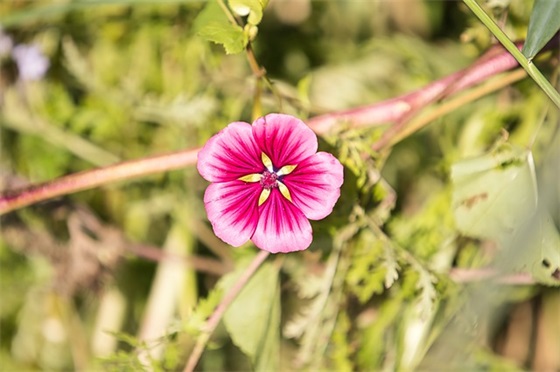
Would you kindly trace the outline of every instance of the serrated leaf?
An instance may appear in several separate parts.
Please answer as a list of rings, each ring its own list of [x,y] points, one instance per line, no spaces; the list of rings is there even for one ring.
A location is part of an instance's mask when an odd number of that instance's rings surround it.
[[[272,264],[264,263],[237,296],[224,315],[224,323],[235,345],[239,347],[251,360],[256,371],[273,370],[278,370],[280,315],[280,294],[278,278],[278,268]],[[246,267],[244,264],[241,268],[223,277],[218,285],[226,292],[235,283]]]
[[[527,38],[522,50],[522,53],[530,60],[541,50],[560,28],[560,1],[556,0],[535,0],[529,23]]]
[[[196,18],[193,28],[199,36],[209,41],[223,45],[227,54],[234,54],[242,52],[248,43],[248,38],[241,26],[232,24],[227,17],[224,11],[216,1],[210,1]]]
[[[192,333],[198,332],[204,327],[206,319],[208,318],[215,309],[223,296],[223,292],[221,288],[216,287],[211,290],[207,297],[199,300],[196,307],[193,312],[188,318],[187,322],[183,326],[186,331]]]
[[[130,346],[135,347],[135,348],[140,347],[141,343],[141,341],[136,337],[127,333],[123,332],[115,332],[107,330],[106,333],[111,335],[112,336],[116,339]]]
[[[418,309],[421,319],[427,319],[433,311],[435,301],[437,297],[437,292],[434,286],[434,283],[436,280],[430,272],[422,270],[418,272],[419,276],[417,287],[421,292],[418,303]]]
[[[384,265],[386,269],[385,279],[384,284],[385,288],[388,289],[398,280],[399,276],[399,266],[397,261],[395,257],[386,253]],[[386,251],[390,251],[390,247],[386,247]]]
[[[465,160],[455,164],[450,171],[453,184],[453,208],[457,229],[462,233],[468,236],[481,238],[500,239],[513,233],[527,217],[533,214],[537,205],[537,192],[535,176],[531,153],[508,144],[504,144],[490,153],[476,158]]]
[[[361,232],[355,249],[356,253],[353,258],[352,263],[345,278],[348,290],[358,298],[360,302],[364,303],[371,299],[374,294],[379,294],[383,292],[385,288],[384,284],[387,282],[388,272],[389,269],[385,266],[384,258],[386,258],[386,254],[383,242],[375,236],[375,234],[369,230],[365,230]]]
[[[248,16],[247,22],[252,25],[257,25],[262,21],[263,11],[267,4],[269,0],[229,0],[228,2],[230,7],[237,15],[242,16]]]

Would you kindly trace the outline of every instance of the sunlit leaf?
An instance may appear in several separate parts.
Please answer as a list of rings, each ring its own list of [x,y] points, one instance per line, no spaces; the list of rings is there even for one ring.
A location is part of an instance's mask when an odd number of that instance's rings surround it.
[[[356,254],[345,278],[346,284],[350,293],[352,293],[363,303],[371,299],[374,294],[381,294],[385,288],[385,284],[392,275],[389,271],[391,266],[397,266],[396,262],[391,264],[387,267],[384,263],[384,257],[386,259],[384,243],[372,232],[368,230],[364,230],[360,235],[360,239],[356,244],[354,250]]]
[[[539,283],[550,285],[560,285],[560,236],[551,218],[542,206],[538,206],[538,196],[531,152],[505,144],[488,154],[458,163],[452,167],[452,179],[454,184],[453,205],[458,230],[468,236],[492,239],[499,243],[503,251],[496,265],[502,269],[525,272],[530,274]]]
[[[229,6],[237,15],[242,16],[248,16],[247,20],[250,25],[256,25],[260,23],[263,15],[263,11],[267,4],[269,0],[229,0]]]
[[[261,267],[244,287],[224,315],[224,323],[234,343],[252,360],[255,370],[259,371],[268,370],[277,370],[279,353],[280,307],[280,293],[278,279],[278,268],[270,264],[265,263]],[[245,269],[244,264],[239,269],[223,277],[219,286],[224,289],[224,294],[234,284]]]
[[[216,287],[210,291],[207,297],[199,300],[196,307],[190,315],[185,323],[183,327],[187,332],[194,334],[198,333],[204,327],[206,319],[208,319],[219,303],[223,296],[223,291],[219,288]]]
[[[348,343],[348,338],[347,336],[351,330],[351,321],[348,314],[345,312],[340,312],[337,318],[336,325],[331,339],[332,345],[332,352],[330,356],[335,370],[342,371],[347,371],[354,370],[352,355],[352,347]]]
[[[522,52],[529,60],[533,58],[555,34],[560,28],[560,1],[554,0],[535,0],[529,23],[526,41],[523,47]]]
[[[386,353],[386,349],[394,348],[395,343],[385,343],[379,341],[385,339],[392,324],[399,322],[402,314],[402,304],[403,300],[401,296],[393,296],[382,302],[376,310],[375,320],[370,323],[365,327],[361,337],[361,341],[357,346],[356,358],[357,370],[377,370],[372,366],[377,366],[381,365],[381,361]]]
[[[537,212],[526,221],[516,233],[506,238],[504,242],[506,249],[502,256],[503,266],[507,269],[530,273],[534,280],[542,284],[553,286],[560,286],[560,235],[550,215],[545,211],[543,207],[540,207]]]
[[[531,154],[528,152],[508,144],[504,144],[491,152],[479,157],[462,161],[452,167],[451,176],[454,187],[453,196],[453,206],[456,225],[459,231],[468,236],[483,238],[499,239],[514,232],[526,218],[534,213],[536,207],[537,197],[536,183]]]
[[[195,32],[204,39],[223,45],[227,54],[235,54],[243,51],[248,42],[248,38],[244,32],[241,26],[231,23],[224,12],[224,11],[216,1],[210,1],[205,7],[195,20],[194,27]]]

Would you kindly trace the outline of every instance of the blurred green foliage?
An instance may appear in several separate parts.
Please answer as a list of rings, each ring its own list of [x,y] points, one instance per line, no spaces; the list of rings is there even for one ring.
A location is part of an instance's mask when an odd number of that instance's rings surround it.
[[[433,368],[504,369],[560,368],[560,361],[546,350],[560,345],[553,311],[558,311],[560,294],[541,285],[517,286],[490,281],[482,285],[463,283],[452,272],[486,267],[504,254],[495,241],[464,228],[461,218],[455,219],[454,195],[471,192],[452,183],[451,174],[467,158],[487,159],[506,143],[533,157],[538,188],[532,191],[503,179],[513,168],[486,167],[480,192],[506,193],[505,205],[487,215],[468,216],[490,229],[499,217],[525,212],[512,202],[537,195],[543,199],[547,244],[546,283],[555,285],[560,192],[558,184],[558,114],[535,84],[526,80],[462,107],[393,147],[389,156],[371,151],[371,144],[380,137],[382,128],[349,129],[345,123],[321,139],[321,147],[336,154],[345,166],[345,185],[333,215],[314,223],[314,243],[308,251],[270,258],[249,282],[212,335],[199,367],[206,370],[279,370],[304,369],[361,370]],[[199,146],[230,121],[252,121],[254,106],[261,105],[263,113],[282,111],[304,118],[396,97],[470,65],[492,42],[492,36],[460,2],[408,0],[404,1],[227,1],[241,25],[234,26],[217,2],[116,0],[43,2],[11,1],[0,3],[1,32],[17,44],[35,45],[51,63],[43,79],[23,82],[10,55],[0,53],[0,188],[8,189],[130,159]],[[33,369],[174,370],[182,368],[209,317],[255,251],[250,245],[234,250],[215,238],[204,214],[202,197],[206,184],[192,168],[101,187],[3,215],[0,239],[0,365],[4,370]],[[486,1],[485,7],[513,40],[526,37],[533,2],[529,0]],[[506,253],[523,258],[512,266],[495,264],[507,274],[543,272],[544,260],[531,244],[518,238]],[[511,313],[528,302],[547,305],[530,316],[541,327],[535,337],[514,328]],[[250,40],[256,56],[271,82],[256,94],[256,83],[244,51]],[[538,61],[553,83],[558,79],[558,67],[548,54]],[[511,353],[517,343],[527,344],[528,353]],[[180,257],[195,255],[189,266]]]

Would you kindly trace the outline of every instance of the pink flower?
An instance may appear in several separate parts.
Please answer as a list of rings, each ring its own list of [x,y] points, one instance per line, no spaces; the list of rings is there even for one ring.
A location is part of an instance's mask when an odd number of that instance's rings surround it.
[[[297,118],[282,114],[270,114],[256,120],[252,125],[244,122],[233,122],[209,140],[199,153],[197,167],[202,177],[211,182],[204,195],[205,208],[216,235],[231,246],[239,246],[251,239],[257,247],[272,253],[297,251],[308,248],[312,240],[312,229],[308,219],[319,220],[330,214],[340,195],[340,188],[343,182],[343,168],[339,161],[329,153],[317,152],[318,145],[317,138],[313,131]]]

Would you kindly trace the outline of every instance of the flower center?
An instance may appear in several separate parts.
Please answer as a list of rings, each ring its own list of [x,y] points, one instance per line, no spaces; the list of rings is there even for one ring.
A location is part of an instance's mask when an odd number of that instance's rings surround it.
[[[261,176],[260,183],[265,189],[269,189],[273,188],[278,187],[278,183],[277,181],[279,176],[274,172],[271,172],[267,170],[265,170],[262,174]]]
[[[263,189],[259,197],[258,204],[260,206],[267,200],[271,193],[271,189],[278,188],[280,192],[288,201],[292,202],[291,195],[287,186],[279,178],[291,173],[298,165],[286,165],[275,171],[275,169],[270,158],[263,152],[260,157],[266,169],[261,173],[255,173],[246,175],[238,178],[238,180],[250,183],[259,182]]]

